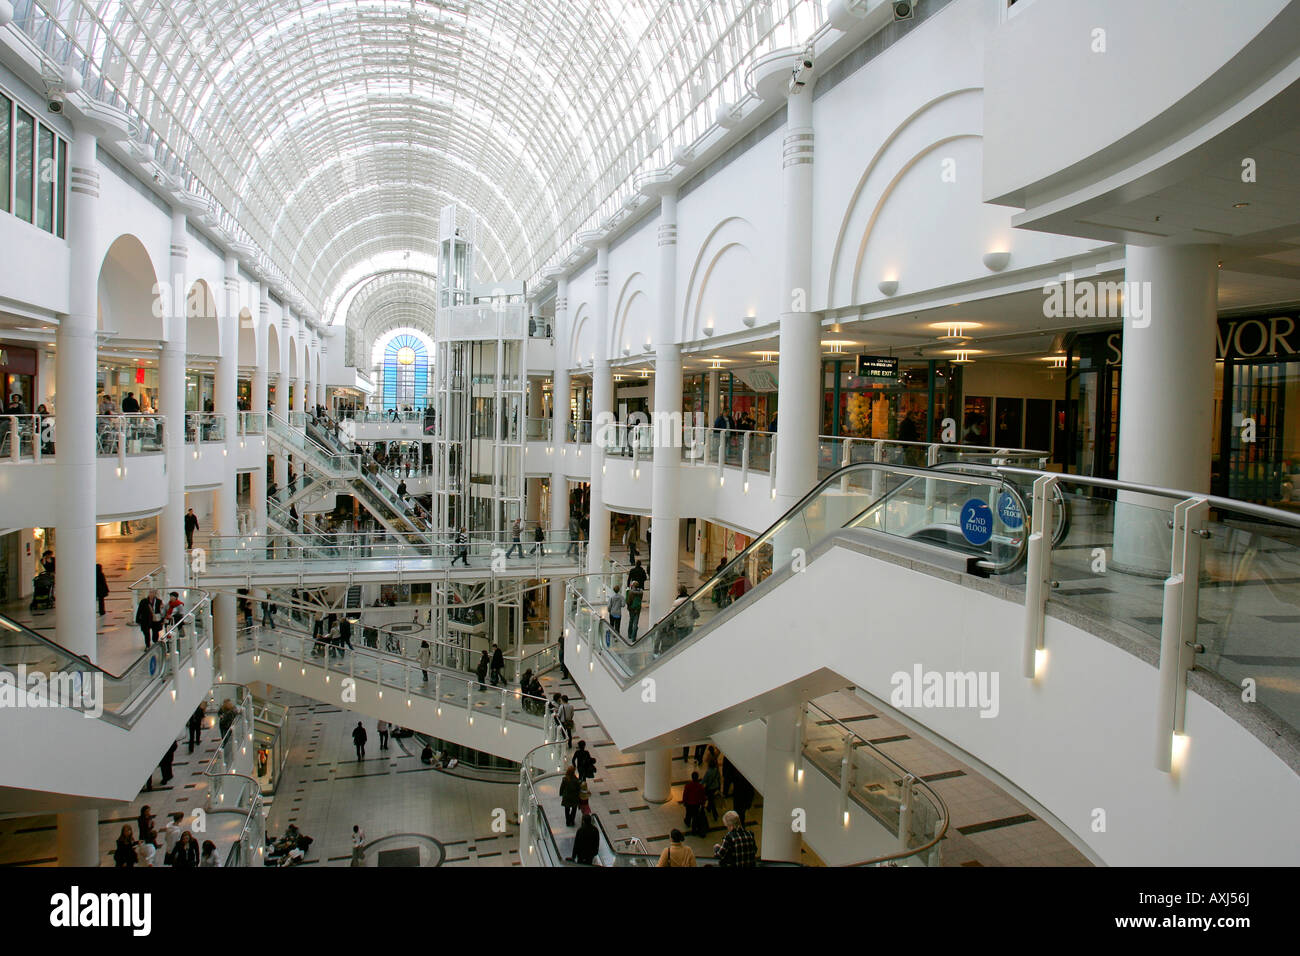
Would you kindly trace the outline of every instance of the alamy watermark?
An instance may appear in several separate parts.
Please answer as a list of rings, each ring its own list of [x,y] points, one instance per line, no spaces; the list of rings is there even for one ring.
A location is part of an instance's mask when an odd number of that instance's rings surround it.
[[[1064,281],[1049,282],[1043,286],[1043,315],[1047,318],[1091,318],[1130,319],[1134,328],[1145,328],[1151,324],[1151,282],[1075,280],[1073,273],[1066,272]]]
[[[978,709],[982,718],[995,718],[999,712],[999,673],[995,671],[924,671],[922,664],[916,663],[911,672],[897,671],[891,677],[890,705],[900,709]]]
[[[99,718],[103,712],[103,674],[82,672],[54,672],[28,671],[26,664],[19,663],[14,670],[0,670],[0,709],[29,709],[62,708],[81,710],[86,718]]]

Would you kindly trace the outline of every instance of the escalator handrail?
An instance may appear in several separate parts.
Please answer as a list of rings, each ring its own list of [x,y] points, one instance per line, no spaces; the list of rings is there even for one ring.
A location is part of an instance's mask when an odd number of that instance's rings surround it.
[[[845,529],[868,513],[885,504],[904,489],[919,481],[932,480],[939,476],[952,480],[975,477],[957,472],[945,472],[941,469],[893,465],[870,462],[843,466],[824,478],[770,526],[762,532],[738,555],[702,583],[680,606],[693,603],[697,598],[708,595],[719,584],[734,580],[733,570],[741,567],[756,550],[768,545],[778,531],[830,487],[841,482],[849,473],[877,471],[908,475],[908,480],[887,491],[840,527],[827,532],[827,537]],[[657,631],[673,618],[678,608],[674,608],[631,641],[620,632],[614,632],[622,644],[632,647],[644,644]],[[595,612],[585,597],[573,588],[576,583],[595,577],[606,577],[608,572],[595,575],[577,576],[571,579],[566,589]],[[1015,495],[1026,515],[1023,499],[1011,483],[999,480],[1000,485]],[[1026,546],[1023,538],[1012,568],[1024,558]],[[752,585],[753,589],[762,588],[775,576],[775,572],[765,581]],[[712,628],[716,617],[703,627]],[[988,484],[971,480],[971,484]]]

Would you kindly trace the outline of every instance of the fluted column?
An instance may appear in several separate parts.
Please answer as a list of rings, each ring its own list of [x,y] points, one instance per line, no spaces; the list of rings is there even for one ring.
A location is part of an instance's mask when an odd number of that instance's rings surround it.
[[[268,286],[263,282],[256,286],[258,306],[257,335],[259,359],[252,373],[250,386],[251,396],[250,410],[264,421],[268,405],[268,364],[270,307]],[[258,460],[258,467],[252,472],[250,488],[254,518],[254,535],[265,535],[267,528],[267,512],[266,497],[267,475],[263,454]],[[266,450],[267,439],[265,434],[247,436],[245,440]]]
[[[56,338],[56,424],[57,458],[55,484],[59,491],[56,527],[56,640],[65,648],[92,661],[97,660],[96,575],[96,389],[98,290],[100,266],[97,251],[100,177],[96,158],[97,138],[93,133],[77,128],[71,146],[67,225],[69,256],[69,314],[61,316]],[[98,866],[98,811],[84,810],[58,814],[58,845],[60,866]]]
[[[229,457],[229,450],[238,439],[237,393],[238,329],[240,307],[238,262],[235,256],[227,255],[225,262],[224,298],[219,319],[220,350],[214,385],[214,409],[225,418],[226,443],[220,466],[222,470],[220,487],[214,492],[213,531],[215,535],[231,538],[237,534],[237,509],[234,461]],[[233,674],[235,649],[235,600],[232,594],[220,593],[213,600],[214,628],[218,657],[217,668],[224,677]]]
[[[595,276],[595,354],[593,363],[592,410],[593,434],[591,449],[588,570],[594,574],[609,556],[610,514],[603,497],[603,478],[605,467],[604,443],[614,441],[613,389],[612,372],[609,356],[609,247],[604,241],[597,248]]]
[[[564,452],[570,415],[570,394],[569,355],[562,343],[568,342],[568,277],[560,276],[557,280],[554,326],[554,365],[552,381],[552,468],[550,494],[550,526],[553,531],[567,533],[569,517],[569,495]],[[550,633],[552,640],[562,640],[563,630],[564,580],[552,578],[549,591]]]
[[[171,291],[166,305],[167,327],[162,345],[159,371],[161,412],[166,415],[164,446],[168,488],[167,502],[159,518],[159,542],[160,562],[166,569],[167,584],[181,585],[187,580],[184,531],[185,503],[185,425],[188,279],[187,274],[188,248],[187,220],[184,212],[173,210],[170,251],[171,283],[161,286],[164,295]]]

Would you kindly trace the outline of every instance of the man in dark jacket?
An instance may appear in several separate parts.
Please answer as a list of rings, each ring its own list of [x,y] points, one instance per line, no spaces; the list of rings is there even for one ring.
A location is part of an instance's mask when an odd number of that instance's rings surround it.
[[[585,815],[574,839],[572,860],[583,865],[592,865],[599,849],[599,834],[590,815]]]
[[[504,658],[503,653],[499,645],[494,644],[491,662],[491,682],[494,686],[505,683],[503,674],[504,666]]]
[[[193,550],[193,537],[200,524],[192,508],[187,510],[184,520],[184,529],[186,541],[186,550]]]
[[[352,733],[352,737],[357,756],[356,758],[359,762],[364,759],[365,746],[367,739],[367,734],[361,722],[359,720]]]
[[[135,621],[140,628],[143,635],[146,649],[159,640],[164,618],[164,606],[156,590],[151,590],[139,603],[135,617]]]

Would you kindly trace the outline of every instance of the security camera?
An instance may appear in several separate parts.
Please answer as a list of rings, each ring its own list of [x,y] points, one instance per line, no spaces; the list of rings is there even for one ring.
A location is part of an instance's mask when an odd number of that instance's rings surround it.
[[[64,96],[62,92],[56,90],[49,92],[47,100],[47,109],[50,114],[60,114],[63,110]]]

